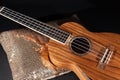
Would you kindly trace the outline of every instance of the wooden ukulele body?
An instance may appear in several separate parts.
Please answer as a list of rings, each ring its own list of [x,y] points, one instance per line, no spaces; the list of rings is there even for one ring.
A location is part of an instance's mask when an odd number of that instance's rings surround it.
[[[47,51],[43,54],[45,54],[46,58],[49,58],[50,62],[51,63],[55,66],[57,67],[71,70],[76,73],[76,75],[80,78],[82,78],[81,73],[81,69],[93,80],[120,80],[120,40],[120,36],[118,34],[110,33],[94,33],[90,32],[80,25],[76,23],[72,22],[62,24],[60,28],[65,31],[70,32],[72,35],[68,40],[66,44],[64,45],[61,44],[52,40],[49,41],[45,46]],[[86,37],[90,40],[91,44],[91,47],[96,49],[99,51],[101,51],[103,45],[105,47],[110,46],[111,49],[114,49],[113,55],[112,55],[110,60],[108,64],[106,64],[104,68],[99,67],[99,61],[100,61],[96,56],[100,54],[102,54],[98,52],[97,55],[90,52],[82,56],[74,54],[70,49],[70,47],[69,45],[72,38],[77,36],[82,36]],[[102,46],[98,45],[101,44]],[[95,44],[98,43],[97,45]],[[81,79],[82,80],[85,78]],[[47,55],[46,53],[47,52]]]

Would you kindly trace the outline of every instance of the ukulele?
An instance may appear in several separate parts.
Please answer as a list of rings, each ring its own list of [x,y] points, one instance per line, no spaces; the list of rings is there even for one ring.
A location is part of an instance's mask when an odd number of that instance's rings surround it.
[[[17,12],[5,7],[0,7],[0,15],[1,15],[7,18],[24,26],[30,29],[47,37],[50,38],[49,42],[44,45],[44,49],[42,49],[42,55],[44,60],[46,60],[46,63],[44,63],[49,65],[47,66],[51,66],[60,68],[67,69],[71,70],[76,73],[77,76],[82,80],[86,80],[84,74],[82,77],[82,73],[83,71],[93,80],[120,80],[120,36],[119,34],[103,32],[99,33],[95,33],[91,32],[86,29],[81,25],[77,23],[73,22],[68,22],[61,25],[60,28],[56,28],[52,26],[45,23],[39,21],[23,14]]]

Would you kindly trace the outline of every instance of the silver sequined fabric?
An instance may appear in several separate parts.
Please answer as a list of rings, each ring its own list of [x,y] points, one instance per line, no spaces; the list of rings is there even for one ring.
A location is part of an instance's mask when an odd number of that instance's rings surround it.
[[[35,33],[31,31],[22,29],[23,30],[18,30],[8,31],[1,33],[0,38],[0,40],[1,44],[5,51],[7,55],[10,66],[12,72],[13,80],[45,80],[50,79],[57,76],[68,73],[70,71],[63,70],[59,70],[60,74],[58,75],[55,74],[55,71],[49,68],[45,67],[42,63],[40,55],[38,51],[35,51],[35,49],[40,49],[41,45],[35,44],[35,42],[25,39],[24,40],[24,36],[33,36],[38,37],[39,35],[39,39],[41,37],[43,37],[43,39],[47,41],[47,38],[44,37]],[[19,34],[18,35],[18,36],[15,35]]]

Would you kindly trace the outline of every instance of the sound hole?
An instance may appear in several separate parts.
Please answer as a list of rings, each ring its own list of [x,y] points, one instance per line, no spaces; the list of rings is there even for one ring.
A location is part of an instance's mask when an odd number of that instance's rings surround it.
[[[73,52],[74,53],[79,55],[83,55],[87,53],[90,49],[90,42],[87,38],[83,37],[76,37],[74,38],[73,38],[71,42],[70,47]]]

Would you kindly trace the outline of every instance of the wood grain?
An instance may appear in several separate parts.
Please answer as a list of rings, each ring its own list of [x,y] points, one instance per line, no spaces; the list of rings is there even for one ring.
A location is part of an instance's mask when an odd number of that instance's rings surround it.
[[[70,23],[66,23],[61,26],[61,29],[71,33],[72,35],[72,37],[78,36],[82,36],[86,37],[91,41],[92,47],[100,51],[104,48],[109,45],[115,48],[115,52],[114,52],[110,61],[106,66],[105,69],[102,69],[98,67],[98,63],[99,61],[95,56],[96,56],[101,53],[97,52],[97,54],[94,54],[95,55],[94,57],[93,54],[94,53],[89,52],[88,54],[83,56],[79,56],[75,54],[72,53],[69,47],[69,42],[71,41],[67,41],[66,45],[63,45],[56,42],[52,40],[51,39],[47,45],[49,53],[49,57],[52,63],[57,67],[68,69],[72,70],[73,71],[77,74],[80,79],[81,77],[79,70],[79,69],[77,71],[76,67],[82,69],[92,80],[120,80],[120,48],[120,37],[119,35],[114,33],[115,34],[109,33],[94,33],[90,32],[80,25],[76,23],[72,22],[68,22]],[[97,46],[96,44],[97,42]]]

